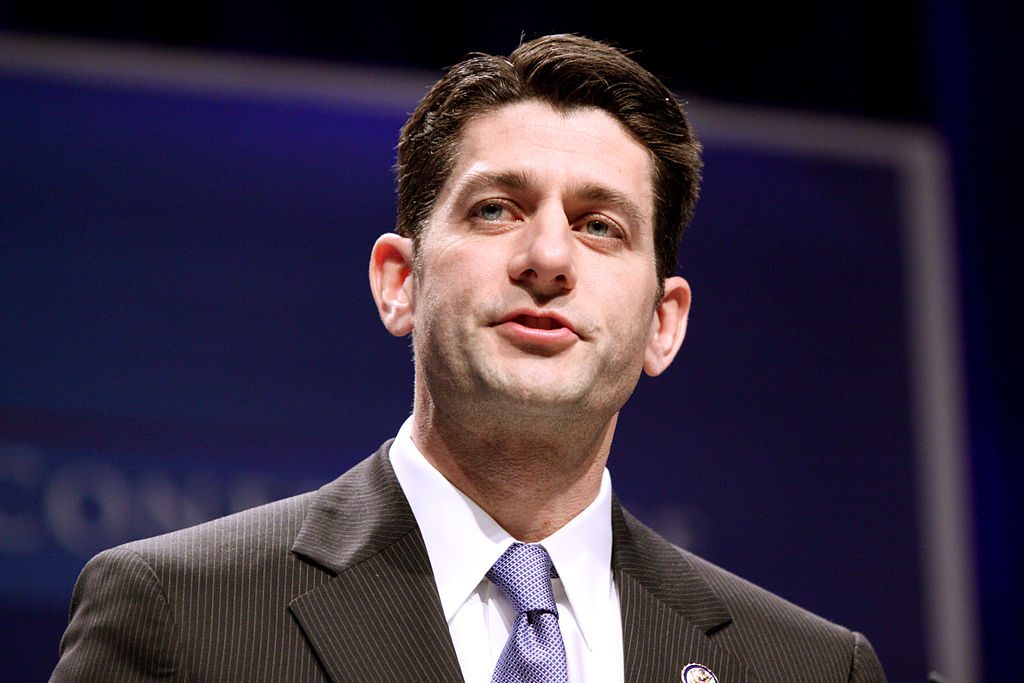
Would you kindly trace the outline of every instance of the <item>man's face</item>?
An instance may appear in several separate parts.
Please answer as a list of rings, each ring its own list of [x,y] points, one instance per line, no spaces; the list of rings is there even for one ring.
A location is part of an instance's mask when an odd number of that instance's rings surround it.
[[[411,308],[418,390],[427,389],[438,408],[448,399],[516,410],[600,410],[611,416],[632,393],[650,345],[659,332],[653,232],[653,202],[650,153],[605,111],[588,108],[562,114],[543,103],[530,101],[503,107],[466,124],[457,161],[439,196],[419,247],[414,273],[406,284]]]

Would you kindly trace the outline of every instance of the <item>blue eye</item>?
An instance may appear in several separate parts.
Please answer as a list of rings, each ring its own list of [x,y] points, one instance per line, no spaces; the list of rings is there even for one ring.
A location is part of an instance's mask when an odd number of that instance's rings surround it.
[[[492,221],[496,221],[501,219],[505,210],[501,204],[491,203],[480,206],[478,213],[485,220]]]
[[[610,227],[608,223],[600,220],[593,219],[587,221],[585,225],[585,229],[587,233],[596,236],[604,237],[609,235]]]

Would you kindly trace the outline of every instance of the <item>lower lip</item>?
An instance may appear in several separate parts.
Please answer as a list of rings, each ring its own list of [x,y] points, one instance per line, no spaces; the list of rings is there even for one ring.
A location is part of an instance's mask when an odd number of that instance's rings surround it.
[[[505,322],[495,327],[499,334],[517,345],[549,352],[556,352],[567,348],[576,342],[578,338],[574,332],[566,327],[551,329],[544,329],[527,327],[516,322]]]

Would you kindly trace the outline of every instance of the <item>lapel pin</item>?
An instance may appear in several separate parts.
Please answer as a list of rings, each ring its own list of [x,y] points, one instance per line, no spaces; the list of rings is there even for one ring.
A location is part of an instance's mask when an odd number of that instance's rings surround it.
[[[691,663],[682,668],[681,675],[682,683],[718,683],[718,680],[714,673],[704,665],[697,663]]]

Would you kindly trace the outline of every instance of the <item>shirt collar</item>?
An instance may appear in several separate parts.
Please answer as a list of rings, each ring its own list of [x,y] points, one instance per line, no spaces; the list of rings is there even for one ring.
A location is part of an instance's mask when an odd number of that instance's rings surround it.
[[[412,441],[412,417],[402,425],[389,453],[392,467],[420,528],[431,564],[445,618],[449,622],[477,587],[493,564],[515,539],[481,508],[453,485],[429,463]],[[597,621],[602,617],[597,606],[604,603],[615,589],[611,569],[611,484],[609,472],[605,468],[598,494],[594,501],[572,520],[540,543],[550,555],[584,639],[591,648],[595,641],[592,636],[600,632]]]

